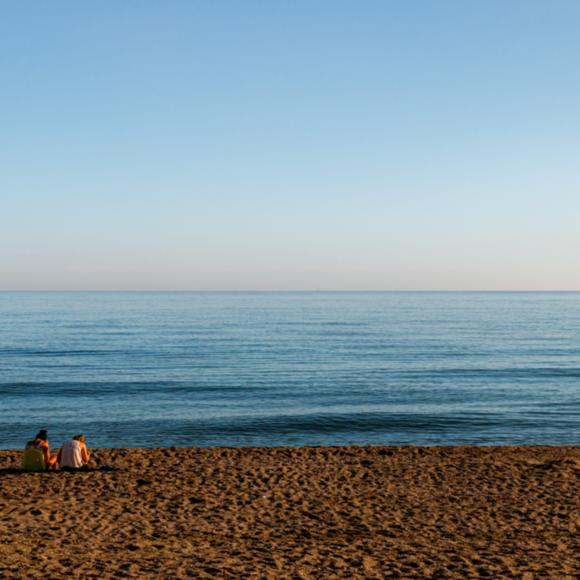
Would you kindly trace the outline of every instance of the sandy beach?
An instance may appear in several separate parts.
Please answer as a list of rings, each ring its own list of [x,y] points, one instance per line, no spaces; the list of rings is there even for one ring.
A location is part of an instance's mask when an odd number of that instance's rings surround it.
[[[107,449],[94,451],[94,472],[24,474],[17,471],[21,451],[0,451],[0,576],[4,578],[107,578],[124,577],[147,578],[219,577],[294,578],[385,577],[422,578],[576,578],[580,572],[580,501],[579,497],[580,447],[322,447],[310,448]],[[104,464],[115,467],[112,472],[98,470]]]

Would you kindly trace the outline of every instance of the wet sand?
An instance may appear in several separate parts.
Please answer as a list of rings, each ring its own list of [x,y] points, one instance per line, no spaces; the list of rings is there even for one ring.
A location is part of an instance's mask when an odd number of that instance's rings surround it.
[[[106,463],[118,469],[110,472],[18,474],[20,451],[0,451],[0,578],[177,578],[188,577],[319,578],[576,578],[580,573],[580,447],[343,447],[236,449],[120,449],[95,451],[95,468]]]

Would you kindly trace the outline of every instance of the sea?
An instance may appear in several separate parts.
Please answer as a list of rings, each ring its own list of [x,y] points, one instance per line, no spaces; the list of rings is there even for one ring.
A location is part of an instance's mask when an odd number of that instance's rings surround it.
[[[74,434],[85,433],[91,447],[369,445],[549,445],[580,444],[580,292],[4,292],[0,295],[0,448],[21,448],[41,428],[46,428],[53,447]]]

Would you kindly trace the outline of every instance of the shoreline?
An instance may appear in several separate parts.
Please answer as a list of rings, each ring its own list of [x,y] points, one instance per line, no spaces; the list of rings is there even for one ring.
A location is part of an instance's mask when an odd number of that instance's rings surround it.
[[[63,578],[74,575],[90,578],[146,577],[151,578],[219,577],[380,578],[550,577],[573,578],[580,573],[580,446],[366,446],[150,448],[92,448],[95,471],[18,474],[21,450],[0,450],[0,520],[3,531],[0,541],[0,576],[8,578]],[[104,463],[116,469],[107,473],[98,469]]]
[[[449,444],[445,445],[439,444],[428,445],[418,444],[344,444],[328,445],[324,444],[300,445],[274,445],[270,446],[256,445],[230,445],[186,446],[180,445],[141,447],[134,446],[114,447],[89,447],[90,452],[102,452],[127,451],[131,450],[142,451],[187,450],[194,451],[219,450],[256,450],[267,451],[279,449],[289,450],[308,449],[326,449],[333,450],[350,449],[354,450],[361,449],[381,449],[398,450],[417,449],[434,450],[457,449],[479,449],[483,450],[512,449],[580,449],[580,442],[578,443],[557,443],[551,444],[541,443],[537,444],[533,443],[527,444],[516,443],[496,444]],[[0,447],[0,462],[3,454],[18,453],[22,452],[24,448],[24,443],[22,448],[14,447],[6,448]],[[51,453],[55,453],[59,449],[59,445],[50,445]]]

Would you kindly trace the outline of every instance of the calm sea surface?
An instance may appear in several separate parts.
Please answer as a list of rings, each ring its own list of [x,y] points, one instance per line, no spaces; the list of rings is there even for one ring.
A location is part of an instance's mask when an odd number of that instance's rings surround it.
[[[77,432],[87,433],[90,446],[199,446],[363,444],[580,444],[580,293],[20,293],[0,292],[0,448],[20,448],[40,427],[48,428],[52,445]]]

